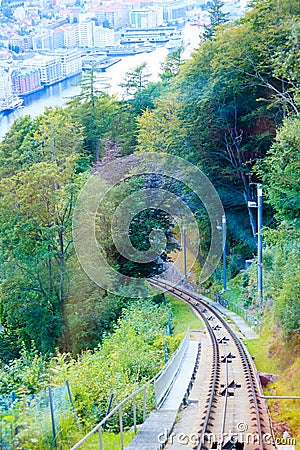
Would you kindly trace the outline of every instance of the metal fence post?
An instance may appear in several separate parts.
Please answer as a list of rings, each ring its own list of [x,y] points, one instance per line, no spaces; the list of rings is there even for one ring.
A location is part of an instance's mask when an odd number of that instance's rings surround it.
[[[103,444],[102,433],[102,427],[100,426],[98,431],[99,435],[99,448],[100,450],[104,450]]]
[[[67,390],[69,401],[71,405],[72,411],[73,411],[77,422],[80,427],[81,424],[75,408],[73,400],[71,391],[68,380],[66,380],[66,384]]]
[[[110,400],[109,401],[106,415],[108,415],[110,412],[114,396],[114,393],[112,393],[110,397]],[[106,427],[106,421],[103,425],[103,428],[105,431]]]
[[[121,449],[123,450],[124,448],[123,430],[123,421],[122,410],[122,406],[120,406],[119,409],[119,419],[120,433],[120,437]]]
[[[169,358],[168,355],[168,349],[167,344],[168,343],[164,342],[164,349],[165,363],[167,363]]]
[[[52,395],[52,391],[51,387],[48,388],[49,396],[49,401],[51,417],[52,427],[53,436],[54,442],[54,446],[56,450],[57,450],[57,439],[55,425],[54,408]]]
[[[143,423],[146,419],[146,387],[145,385],[143,392]]]
[[[137,428],[137,424],[136,409],[136,397],[134,394],[133,399],[133,411],[134,427],[134,433],[136,433]]]

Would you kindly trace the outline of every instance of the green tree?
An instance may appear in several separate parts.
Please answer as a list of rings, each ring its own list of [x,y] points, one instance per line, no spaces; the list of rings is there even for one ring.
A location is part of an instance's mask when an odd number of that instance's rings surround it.
[[[180,117],[179,110],[180,106],[175,97],[169,96],[158,101],[155,110],[151,111],[147,108],[144,112],[143,115],[137,118],[138,132],[138,142],[137,149],[140,151],[149,152],[166,152],[184,155],[184,152],[186,131],[182,124]]]
[[[160,77],[163,82],[168,82],[174,78],[178,73],[181,65],[183,63],[182,58],[184,48],[185,47],[181,46],[180,47],[169,54],[165,60],[161,65],[161,68],[163,72],[160,74]]]
[[[205,39],[211,39],[215,36],[216,28],[221,25],[227,22],[227,18],[228,14],[223,12],[222,9],[224,6],[224,2],[221,0],[211,0],[211,3],[208,9],[210,20],[210,25],[206,26],[205,24],[205,30],[203,35]]]
[[[300,116],[292,117],[286,119],[282,127],[278,132],[271,148],[262,162],[262,166],[259,172],[263,180],[268,201],[276,211],[276,216],[279,221],[284,221],[292,225],[299,230],[300,226],[300,180],[299,176],[300,170],[300,154],[299,150],[300,144]]]
[[[64,300],[66,295],[67,281],[66,262],[71,250],[71,221],[77,186],[75,170],[76,166],[76,156],[71,155],[65,162],[64,168],[55,163],[46,162],[35,164],[28,170],[2,180],[0,184],[0,227],[1,231],[0,238],[2,251],[1,256],[2,269],[4,276],[1,281],[1,321],[6,329],[18,330],[18,334],[29,346],[32,339],[36,344],[38,349],[49,352],[61,333]]]
[[[1,165],[0,174],[1,177],[9,176],[28,169],[34,164],[44,161],[54,162],[59,165],[63,165],[67,157],[80,154],[82,151],[83,138],[82,134],[83,130],[79,123],[73,121],[69,113],[61,108],[49,108],[42,114],[33,119],[28,116],[17,119],[9,130],[0,144],[0,161]]]
[[[120,130],[120,126],[118,125],[117,114],[121,112],[119,104],[115,98],[108,95],[97,88],[98,76],[97,78],[98,71],[94,64],[91,69],[84,74],[81,84],[81,93],[69,101],[67,110],[74,121],[80,123],[83,129],[84,137],[84,146],[86,154],[95,162],[99,161],[100,156],[103,156],[104,150],[102,141],[106,138],[116,139],[116,130]]]
[[[125,80],[127,80],[119,85],[125,89],[126,95],[130,97],[134,97],[138,94],[140,94],[143,89],[149,84],[149,79],[150,75],[148,69],[147,63],[145,62],[128,71],[125,75]]]
[[[16,119],[0,143],[0,177],[9,176],[14,174],[18,171],[30,166],[34,161],[30,157],[30,156],[23,147],[24,141],[27,136],[33,136],[34,132],[36,129],[36,125],[29,115],[24,116]]]
[[[159,96],[161,92],[159,83],[154,83],[150,82],[150,75],[147,63],[144,62],[133,69],[129,71],[125,74],[125,81],[119,85],[124,88],[125,92],[125,101],[130,107],[133,117],[139,116],[146,107],[153,108],[154,104],[154,100]]]

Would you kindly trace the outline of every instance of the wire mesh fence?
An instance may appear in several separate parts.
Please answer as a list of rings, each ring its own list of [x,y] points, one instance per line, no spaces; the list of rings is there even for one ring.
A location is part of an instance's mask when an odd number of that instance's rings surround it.
[[[219,304],[228,309],[234,312],[240,316],[244,318],[244,319],[249,325],[255,329],[257,333],[262,334],[262,323],[260,319],[254,314],[254,312],[249,309],[245,308],[238,304],[234,302],[229,300],[218,293],[214,294],[215,298],[215,299]]]
[[[0,396],[0,450],[9,450],[19,448],[34,448],[57,449],[62,423],[66,421],[69,416],[74,416],[72,399],[70,389],[68,383],[56,388],[49,388],[33,395],[17,394],[4,395]]]

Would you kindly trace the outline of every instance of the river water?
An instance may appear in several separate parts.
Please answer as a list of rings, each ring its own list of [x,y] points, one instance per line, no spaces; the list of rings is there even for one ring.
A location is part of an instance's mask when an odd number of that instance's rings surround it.
[[[63,106],[71,97],[80,94],[80,83],[81,75],[76,76],[29,95],[25,97],[23,107],[8,113],[0,113],[0,137],[3,137],[17,117],[28,115],[35,116],[42,113],[48,107]],[[106,70],[102,77],[106,84],[111,85],[107,90],[109,94],[115,94],[120,98],[123,93],[123,89],[118,85],[125,81],[125,73],[146,61],[151,77],[151,81],[158,81],[161,69],[161,65],[169,53],[165,47],[158,47],[153,52],[124,57],[117,63]],[[200,39],[200,29],[196,26],[190,26],[188,22],[182,31],[185,48],[183,58],[189,58],[193,50],[198,46]]]

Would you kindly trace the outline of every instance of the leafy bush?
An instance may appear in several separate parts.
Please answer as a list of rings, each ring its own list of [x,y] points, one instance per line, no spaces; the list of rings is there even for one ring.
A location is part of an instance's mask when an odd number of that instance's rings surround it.
[[[43,402],[38,399],[47,397],[47,391],[40,391],[48,386],[60,386],[67,380],[69,381],[76,411],[84,431],[89,430],[106,415],[109,399],[113,393],[113,407],[156,374],[164,364],[164,342],[167,342],[170,355],[175,350],[182,336],[166,336],[166,326],[168,322],[170,310],[168,306],[152,302],[151,299],[137,300],[125,310],[110,334],[105,335],[102,343],[93,351],[88,349],[75,359],[69,354],[60,354],[59,352],[47,361],[35,350],[30,353],[23,348],[20,358],[0,367],[0,392],[7,393],[13,390],[19,395],[20,401],[5,414],[7,426],[10,427],[10,417],[13,417],[13,425],[18,428],[18,433],[14,439],[19,449],[45,449],[52,445],[51,423],[49,417],[49,406],[39,412],[37,418],[36,407]],[[58,418],[59,441],[70,446],[73,434],[78,432],[78,425],[71,411]],[[123,409],[124,426],[128,429],[133,425],[132,406],[129,401]],[[117,414],[107,423],[107,430],[118,432],[119,419]],[[142,420],[143,393],[141,392],[136,399],[138,409],[137,420]],[[147,407],[150,411],[154,405],[153,389],[149,387],[147,394]],[[39,392],[33,400],[27,394]]]

